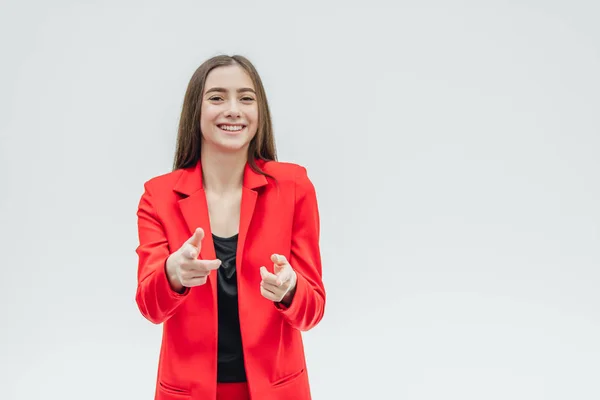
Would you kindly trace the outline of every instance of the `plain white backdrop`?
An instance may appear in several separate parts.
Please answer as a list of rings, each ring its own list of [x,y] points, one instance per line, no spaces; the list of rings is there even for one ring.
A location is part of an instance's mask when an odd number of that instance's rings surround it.
[[[600,73],[600,7],[597,1],[510,1],[334,2],[285,4],[276,2],[40,1],[3,1],[0,14],[0,243],[1,249],[0,304],[0,398],[10,400],[57,399],[152,399],[162,328],[145,321],[135,306],[137,229],[136,210],[145,180],[171,169],[178,119],[187,82],[201,62],[216,54],[243,54],[255,63],[265,83],[272,112],[280,160],[304,164],[317,189],[322,221],[322,248],[328,301],[324,321],[304,336],[314,399],[503,400],[600,399]]]

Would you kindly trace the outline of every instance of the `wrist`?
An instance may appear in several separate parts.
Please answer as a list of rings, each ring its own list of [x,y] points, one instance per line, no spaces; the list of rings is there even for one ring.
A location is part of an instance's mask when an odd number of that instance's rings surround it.
[[[171,290],[180,294],[181,294],[185,291],[185,287],[181,283],[178,278],[176,272],[173,271],[173,268],[170,262],[170,256],[165,263],[164,270],[165,268],[165,274],[170,286]]]
[[[286,307],[288,307],[290,306],[295,294],[296,290],[296,284],[294,284],[294,285],[284,296],[280,302],[280,303]]]

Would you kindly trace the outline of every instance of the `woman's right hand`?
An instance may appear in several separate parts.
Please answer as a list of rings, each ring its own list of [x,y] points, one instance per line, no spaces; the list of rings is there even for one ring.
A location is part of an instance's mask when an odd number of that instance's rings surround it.
[[[172,289],[178,293],[182,293],[186,290],[185,288],[203,285],[207,282],[207,278],[211,271],[219,268],[221,264],[221,260],[198,260],[197,258],[200,253],[201,247],[201,243],[204,237],[204,232],[202,228],[197,228],[192,236],[176,251],[169,256],[166,262],[166,271],[168,279]]]

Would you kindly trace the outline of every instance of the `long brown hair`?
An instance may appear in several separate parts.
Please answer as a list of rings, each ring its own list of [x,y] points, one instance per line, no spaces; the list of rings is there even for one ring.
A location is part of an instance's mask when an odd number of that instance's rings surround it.
[[[173,165],[173,170],[195,166],[200,158],[201,143],[202,135],[200,127],[200,120],[202,100],[206,79],[210,71],[217,67],[234,65],[236,64],[243,68],[250,76],[254,84],[257,96],[258,112],[259,119],[257,132],[251,141],[248,148],[248,161],[251,168],[258,173],[270,177],[270,175],[263,172],[257,164],[256,160],[276,161],[277,157],[270,112],[262,80],[253,64],[246,57],[239,55],[228,56],[224,55],[218,55],[207,60],[198,67],[189,82],[185,95],[179,123],[175,155]]]

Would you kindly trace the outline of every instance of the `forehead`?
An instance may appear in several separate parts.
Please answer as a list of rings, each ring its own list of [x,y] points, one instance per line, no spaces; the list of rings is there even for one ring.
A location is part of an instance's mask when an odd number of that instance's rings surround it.
[[[221,87],[230,90],[235,90],[241,88],[250,88],[255,89],[254,85],[250,76],[243,68],[235,64],[233,65],[217,67],[210,71],[205,82],[205,91],[213,87]]]

